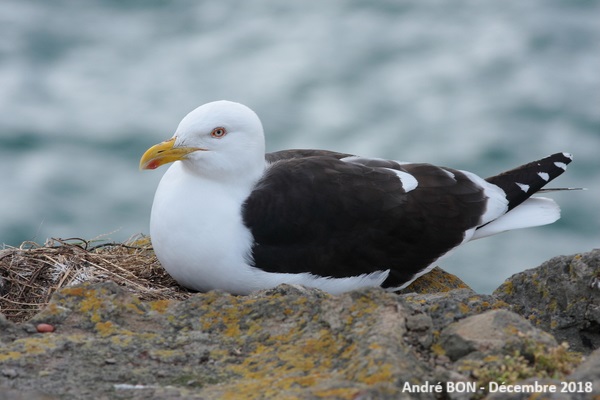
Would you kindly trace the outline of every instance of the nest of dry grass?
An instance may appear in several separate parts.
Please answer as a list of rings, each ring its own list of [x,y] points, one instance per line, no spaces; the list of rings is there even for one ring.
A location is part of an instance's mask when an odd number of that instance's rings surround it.
[[[144,236],[137,236],[124,243],[96,243],[77,238],[71,239],[51,239],[43,245],[25,241],[20,247],[7,247],[0,251],[0,312],[15,323],[27,320],[41,310],[49,301],[52,294],[58,289],[86,282],[98,282],[111,280],[124,287],[143,300],[175,299],[179,300],[189,297],[191,293],[177,284],[160,265],[153,252],[149,238]]]

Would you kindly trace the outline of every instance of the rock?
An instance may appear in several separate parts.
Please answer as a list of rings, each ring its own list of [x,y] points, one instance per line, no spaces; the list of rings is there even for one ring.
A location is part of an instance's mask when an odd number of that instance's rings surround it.
[[[598,388],[600,388],[600,350],[596,350],[572,373],[568,375],[563,379],[535,378],[531,378],[513,383],[513,387],[518,387],[522,389],[528,385],[540,388],[539,392],[543,393],[543,399],[572,400],[577,400],[598,399]],[[498,391],[489,395],[486,399],[493,400],[524,400],[533,398],[532,393],[502,393]],[[554,388],[552,393],[551,385]]]
[[[446,292],[457,289],[471,289],[461,279],[456,276],[445,271],[438,267],[435,267],[428,273],[420,277],[413,282],[406,288],[397,293],[402,294],[417,293],[426,294]]]
[[[15,390],[6,388],[0,385],[0,399],[5,400],[59,400],[59,398],[57,397],[45,394],[38,391],[22,390]]]
[[[5,368],[1,370],[0,369],[0,374],[3,376],[10,378],[14,378],[18,376],[18,374],[16,370],[12,368]]]
[[[574,391],[581,392],[577,394],[581,394],[600,393],[600,348],[589,355],[587,359],[580,365],[577,368],[573,373],[568,376],[567,380],[574,382],[581,383],[573,387]],[[578,397],[574,396],[574,398],[584,399],[590,397],[580,396]]]
[[[19,330],[17,326],[17,325],[10,321],[1,313],[0,314],[0,332],[4,333],[0,336],[0,344],[2,339],[6,339],[13,336],[17,334]]]
[[[567,341],[573,350],[588,353],[600,347],[600,267],[600,248],[590,252],[571,256],[556,257],[546,262],[539,267],[516,274],[511,277],[494,292],[494,296],[513,306],[513,310],[528,319],[535,325],[551,333],[560,342]]]
[[[426,314],[432,319],[433,329],[437,333],[450,324],[466,317],[484,312],[493,309],[511,309],[510,305],[490,295],[481,295],[476,293],[470,289],[458,289],[447,292],[424,294],[414,294],[416,293],[402,295],[401,298],[410,304],[412,308]]]
[[[253,394],[260,393],[267,397],[301,395],[314,397],[341,396],[399,396],[398,387],[406,380],[417,382],[427,374],[417,355],[403,339],[407,332],[406,319],[411,313],[396,295],[377,289],[353,292],[337,297],[315,290],[285,286],[246,297],[239,297],[217,292],[196,295],[183,302],[161,301],[144,304],[113,283],[66,288],[56,293],[48,307],[34,318],[33,323],[46,322],[57,326],[54,333],[23,334],[0,350],[0,367],[15,369],[17,376],[10,378],[0,376],[0,385],[23,389],[35,388],[55,395],[85,399],[108,393],[127,393],[124,397],[221,398],[239,398],[240,393]]]
[[[379,289],[363,289],[335,296],[313,289],[285,285],[243,297],[220,292],[195,294],[186,300],[141,301],[121,286],[111,282],[63,288],[54,294],[48,307],[25,323],[15,324],[0,316],[0,399],[98,399],[121,398],[201,399],[226,398],[447,399],[458,400],[484,397],[490,385],[501,383],[525,385],[536,383],[559,385],[565,381],[590,382],[597,391],[600,386],[600,353],[594,352],[580,367],[581,357],[540,329],[565,333],[567,320],[575,323],[572,333],[583,332],[589,335],[597,314],[595,289],[584,290],[582,284],[593,275],[600,255],[594,252],[575,257],[557,258],[532,271],[514,276],[492,295],[478,295],[441,270],[436,273],[447,283],[409,287],[398,295]],[[527,398],[531,395],[495,392],[487,398],[502,399]],[[561,398],[584,399],[588,392],[569,393]],[[454,390],[451,385],[474,385],[474,391]],[[50,324],[54,329],[37,329]]]
[[[495,354],[505,352],[518,351],[522,354],[526,354],[525,342],[532,341],[553,347],[558,345],[552,336],[534,327],[527,321],[515,313],[505,310],[492,310],[463,319],[449,326],[442,331],[439,342],[446,354],[451,360],[455,361],[476,351],[482,353]]]
[[[536,383],[556,386],[560,382],[552,378],[559,376],[565,376],[582,360],[578,354],[569,352],[566,346],[559,346],[551,335],[533,326],[521,316],[508,310],[491,310],[461,320],[449,326],[441,332],[439,344],[445,353],[454,363],[447,367],[448,371],[461,371],[464,376],[452,376],[446,373],[441,375],[439,379],[450,381],[476,382],[480,392],[490,392],[488,399],[530,398],[531,392],[522,398],[520,393],[515,398],[515,393],[504,393],[502,387],[510,387],[508,391],[518,390],[532,383]],[[470,399],[474,393],[448,393],[451,399]],[[530,379],[522,378],[535,377]]]

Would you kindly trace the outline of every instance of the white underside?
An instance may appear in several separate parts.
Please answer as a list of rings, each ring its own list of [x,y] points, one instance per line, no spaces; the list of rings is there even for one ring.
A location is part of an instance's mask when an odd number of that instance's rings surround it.
[[[473,236],[471,240],[479,239],[507,231],[544,225],[552,223],[560,218],[560,209],[557,203],[552,199],[541,197],[531,197],[515,208],[486,225],[478,229]]]
[[[257,285],[257,289],[272,288],[284,283],[294,285],[300,285],[320,289],[332,294],[338,294],[365,287],[380,287],[389,274],[389,270],[382,271],[378,271],[368,274],[363,274],[359,276],[341,278],[323,277],[318,276],[308,273],[293,274],[279,273],[273,273],[265,272],[257,268],[253,268],[255,281]],[[247,293],[238,293],[242,295]]]

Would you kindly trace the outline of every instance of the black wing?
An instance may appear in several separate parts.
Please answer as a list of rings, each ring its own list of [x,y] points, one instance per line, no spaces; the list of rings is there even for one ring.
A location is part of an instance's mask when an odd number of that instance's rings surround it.
[[[256,266],[266,271],[293,273],[308,272],[319,276],[346,277],[390,269],[390,274],[383,286],[400,286],[448,251],[462,242],[465,231],[478,225],[485,209],[486,199],[482,189],[458,171],[441,168],[426,164],[399,164],[393,161],[364,159],[339,153],[306,150],[278,152],[268,155],[267,160],[274,162],[243,205],[243,219],[255,238],[252,255]],[[396,171],[406,172],[418,180],[418,187],[412,190],[405,189]]]

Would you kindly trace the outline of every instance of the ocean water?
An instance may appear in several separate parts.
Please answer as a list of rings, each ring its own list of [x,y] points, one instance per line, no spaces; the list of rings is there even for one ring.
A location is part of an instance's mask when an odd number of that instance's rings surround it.
[[[267,134],[268,151],[297,147],[330,149],[363,155],[441,164],[488,176],[554,152],[570,151],[576,159],[554,186],[588,187],[587,191],[551,194],[562,205],[563,219],[550,226],[507,233],[468,244],[440,263],[482,293],[491,291],[512,274],[537,265],[554,256],[599,248],[600,116],[600,0],[465,1],[413,0],[397,1],[227,1],[85,1],[3,0],[0,4],[0,243],[15,246],[30,240],[42,243],[49,237],[124,240],[137,233],[147,233],[152,197],[164,169],[139,172],[138,159],[148,147],[171,136],[181,118],[195,107],[211,100],[228,99],[245,103],[259,113]]]

